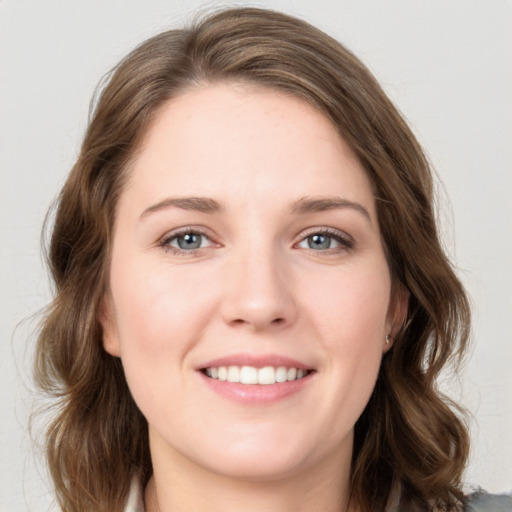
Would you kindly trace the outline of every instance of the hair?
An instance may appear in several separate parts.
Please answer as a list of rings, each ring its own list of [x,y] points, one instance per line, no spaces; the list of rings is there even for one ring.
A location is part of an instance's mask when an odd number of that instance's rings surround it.
[[[237,8],[215,12],[182,30],[167,30],[140,45],[114,68],[93,109],[80,154],[58,198],[48,255],[49,265],[55,285],[55,296],[41,323],[34,371],[39,388],[57,399],[58,412],[46,432],[46,456],[60,506],[65,512],[121,511],[135,471],[146,484],[152,472],[146,420],[135,405],[126,383],[121,362],[103,349],[99,310],[108,286],[110,252],[117,200],[129,174],[130,164],[160,107],[184,91],[202,84],[240,82],[284,92],[303,99],[328,117],[360,160],[372,184],[381,232],[396,295],[401,287],[409,293],[408,318],[384,357],[373,395],[356,424],[351,476],[351,499],[364,511],[384,510],[391,488],[398,483],[411,508],[452,510],[464,499],[459,487],[468,453],[468,434],[460,409],[437,390],[436,378],[449,361],[460,362],[468,341],[470,312],[466,295],[441,245],[435,221],[432,171],[415,137],[367,68],[344,46],[304,21],[273,11],[251,8]]]

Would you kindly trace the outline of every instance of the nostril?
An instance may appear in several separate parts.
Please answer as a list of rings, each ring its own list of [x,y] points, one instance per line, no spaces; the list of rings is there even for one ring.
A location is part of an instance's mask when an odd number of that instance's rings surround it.
[[[246,320],[242,318],[238,318],[234,319],[230,322],[232,326],[243,326],[247,324],[251,324],[251,323],[256,325],[256,322],[252,322],[248,320]],[[270,321],[269,325],[280,326],[286,323],[286,319],[282,317],[278,317]]]

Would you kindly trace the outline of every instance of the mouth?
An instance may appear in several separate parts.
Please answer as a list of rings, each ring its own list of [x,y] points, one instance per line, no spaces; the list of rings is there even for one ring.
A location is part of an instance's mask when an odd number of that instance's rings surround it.
[[[248,385],[271,385],[281,383],[297,381],[302,379],[314,372],[314,370],[294,367],[280,366],[266,366],[262,367],[229,365],[230,366],[214,366],[203,368],[200,371],[208,378],[215,380]]]

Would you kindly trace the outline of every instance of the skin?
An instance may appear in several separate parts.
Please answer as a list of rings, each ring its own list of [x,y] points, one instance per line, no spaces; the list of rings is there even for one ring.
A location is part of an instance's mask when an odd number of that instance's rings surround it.
[[[391,300],[391,279],[382,244],[371,186],[363,168],[327,118],[300,99],[279,92],[235,84],[218,84],[189,89],[163,106],[149,130],[133,166],[128,183],[119,200],[113,243],[109,289],[102,312],[105,350],[122,359],[129,387],[149,426],[154,475],[146,490],[146,510],[174,511],[336,511],[347,510],[354,425],[372,394],[383,352],[389,348],[384,336],[397,330],[397,300]],[[197,367],[213,359],[240,353],[252,355],[273,354],[294,358],[315,370],[297,393],[269,403],[242,403],[213,392]],[[185,197],[213,199],[222,209],[212,212],[192,210],[164,201]],[[351,201],[351,205],[316,211],[300,211],[296,204],[304,198]],[[199,248],[181,248],[175,231],[185,227],[198,232]]]

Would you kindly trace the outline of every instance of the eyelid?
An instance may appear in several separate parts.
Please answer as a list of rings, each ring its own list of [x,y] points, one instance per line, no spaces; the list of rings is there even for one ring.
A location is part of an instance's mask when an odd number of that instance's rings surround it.
[[[170,231],[157,240],[156,246],[160,247],[167,251],[177,255],[191,256],[198,252],[211,246],[220,245],[215,242],[211,234],[205,229],[198,226],[184,226]],[[186,250],[171,246],[170,244],[174,239],[187,234],[197,234],[207,239],[211,243],[206,247],[202,247],[195,249]]]
[[[320,253],[322,252],[326,253],[330,252],[343,251],[351,249],[355,246],[355,241],[353,237],[344,231],[330,227],[320,226],[315,227],[311,227],[300,233],[298,241],[293,245],[296,246],[307,239],[309,237],[316,234],[327,236],[333,238],[340,243],[341,247],[331,248],[322,251],[318,250],[310,249],[311,251]]]

